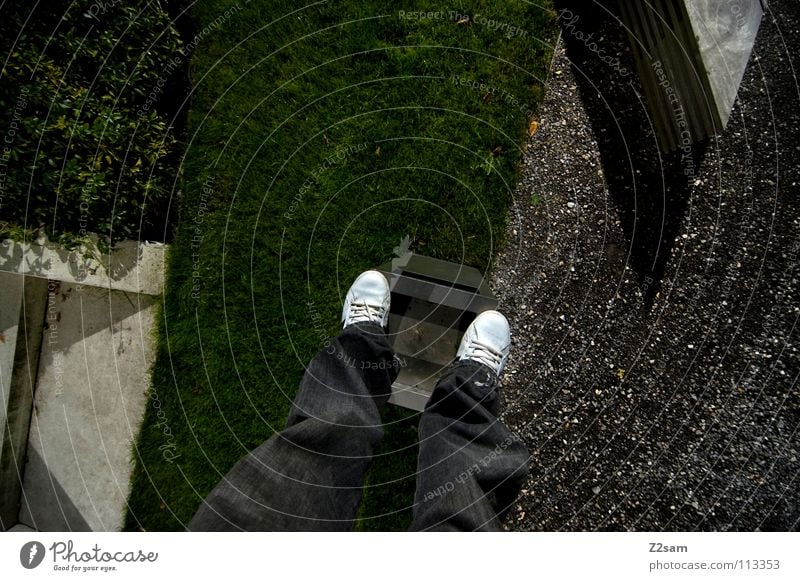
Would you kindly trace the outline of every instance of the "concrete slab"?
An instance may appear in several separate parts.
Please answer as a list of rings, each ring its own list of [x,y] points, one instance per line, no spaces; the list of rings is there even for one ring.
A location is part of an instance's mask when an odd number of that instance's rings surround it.
[[[11,463],[4,458],[6,445],[6,427],[8,423],[8,409],[10,402],[12,377],[22,303],[23,289],[23,277],[7,273],[0,273],[0,326],[0,466]],[[10,497],[6,498],[7,483],[5,478],[0,477],[0,530],[4,530],[16,523],[16,514],[14,510],[15,498]]]
[[[22,305],[23,287],[23,277],[12,274],[0,272],[0,303],[2,307],[0,311],[0,425],[6,425],[6,413],[11,387],[11,379]]]
[[[722,123],[722,128],[726,126],[752,51],[763,15],[761,0],[738,0],[726,3],[706,0],[692,0],[686,2],[687,11],[713,95],[713,99]]]
[[[26,244],[5,240],[0,243],[0,271],[27,275],[42,278],[152,295],[159,295],[163,289],[165,254],[166,245],[154,243],[141,243],[134,240],[123,241],[108,255],[91,257],[89,249],[82,247],[73,251],[68,251],[57,245],[49,243]]]
[[[48,289],[47,312],[25,470],[20,522],[42,531],[90,530],[99,531],[119,530],[123,524],[132,466],[131,451],[145,410],[149,371],[154,355],[153,330],[157,299],[150,296],[53,281]]]
[[[47,293],[47,280],[0,272],[0,302],[3,306],[0,316],[0,530],[7,530],[17,522],[20,504],[22,473],[27,443],[35,382],[37,371]]]

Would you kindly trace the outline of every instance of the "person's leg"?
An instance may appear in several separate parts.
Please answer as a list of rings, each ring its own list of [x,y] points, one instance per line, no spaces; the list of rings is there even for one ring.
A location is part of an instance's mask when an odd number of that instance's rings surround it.
[[[383,433],[378,408],[388,399],[398,368],[382,327],[384,320],[373,313],[347,321],[342,333],[314,357],[304,375],[284,429],[238,462],[205,500],[189,524],[189,530],[254,530],[275,531],[292,530],[335,531],[352,529],[362,490],[363,478],[375,447]]]
[[[505,345],[505,354],[500,354],[491,366],[467,353],[440,379],[423,413],[420,423],[420,448],[412,530],[502,530],[502,518],[515,500],[528,473],[529,453],[525,445],[496,418],[499,400],[497,390],[498,372],[502,371],[508,349]]]

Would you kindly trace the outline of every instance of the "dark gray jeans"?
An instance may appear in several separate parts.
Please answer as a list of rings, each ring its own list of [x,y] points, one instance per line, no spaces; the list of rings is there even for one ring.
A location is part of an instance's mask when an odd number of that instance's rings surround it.
[[[347,328],[312,360],[304,374],[285,428],[239,461],[204,501],[188,526],[189,530],[332,531],[352,530],[362,492],[363,478],[383,432],[379,409],[388,400],[398,367],[383,330],[376,325],[362,324]],[[496,376],[480,363],[463,362],[453,365],[439,381],[421,417],[418,468],[412,530],[501,530],[501,519],[513,503],[528,472],[529,453],[523,443],[495,418],[498,399]]]

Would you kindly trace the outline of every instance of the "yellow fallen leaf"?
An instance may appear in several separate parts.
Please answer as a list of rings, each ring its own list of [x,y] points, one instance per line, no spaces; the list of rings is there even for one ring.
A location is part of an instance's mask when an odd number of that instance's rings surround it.
[[[532,136],[537,132],[538,128],[538,122],[534,120],[533,119],[530,123],[528,130],[529,136]]]

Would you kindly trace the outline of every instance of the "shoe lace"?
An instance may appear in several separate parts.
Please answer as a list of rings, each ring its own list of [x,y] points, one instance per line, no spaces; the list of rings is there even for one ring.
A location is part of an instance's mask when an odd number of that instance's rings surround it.
[[[365,302],[360,303],[352,303],[349,312],[351,322],[381,322],[383,315],[383,308],[379,305],[370,304]]]
[[[490,367],[495,371],[499,370],[504,355],[491,346],[474,339],[471,343],[471,351],[469,357],[471,359],[476,360]]]

